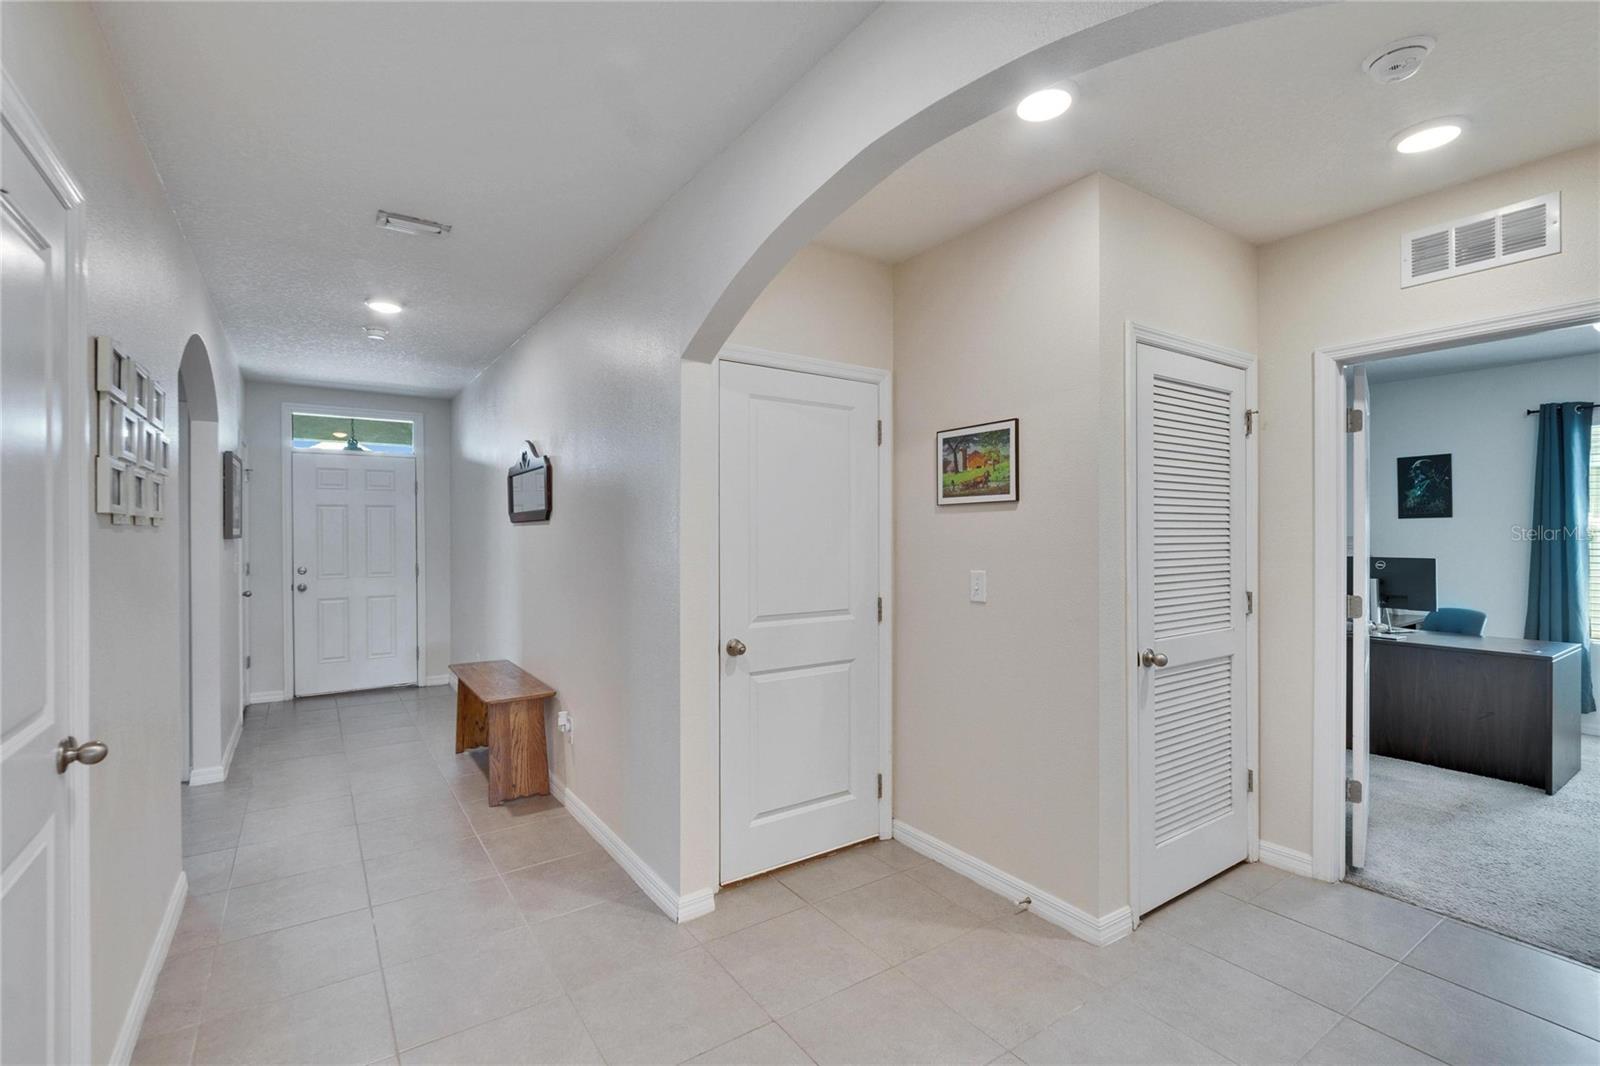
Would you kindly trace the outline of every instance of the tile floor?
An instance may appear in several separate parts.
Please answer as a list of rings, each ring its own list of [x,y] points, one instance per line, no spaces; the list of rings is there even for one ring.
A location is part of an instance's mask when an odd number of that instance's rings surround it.
[[[145,1022],[137,1063],[465,1063],[1310,1062],[1600,1062],[1600,973],[1359,889],[1308,882],[1260,865],[1236,868],[1149,917],[1136,935],[1105,949],[1091,947],[893,842],[869,844],[722,892],[714,913],[682,927],[669,922],[555,801],[540,797],[490,809],[478,760],[453,754],[453,699],[444,689],[308,700],[251,709],[229,782],[187,790],[183,804],[190,898]]]

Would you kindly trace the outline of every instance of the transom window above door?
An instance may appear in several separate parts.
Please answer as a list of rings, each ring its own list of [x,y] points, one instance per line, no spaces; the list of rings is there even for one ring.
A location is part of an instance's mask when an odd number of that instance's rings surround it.
[[[356,417],[295,412],[291,416],[291,443],[294,450],[365,452],[375,454],[409,456],[414,454],[414,424],[411,420]]]

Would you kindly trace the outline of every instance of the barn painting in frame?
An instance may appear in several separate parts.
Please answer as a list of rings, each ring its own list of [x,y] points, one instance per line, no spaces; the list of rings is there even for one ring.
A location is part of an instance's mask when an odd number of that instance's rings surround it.
[[[1019,485],[1019,419],[1011,419],[941,431],[937,435],[937,503],[941,505],[1017,501]]]

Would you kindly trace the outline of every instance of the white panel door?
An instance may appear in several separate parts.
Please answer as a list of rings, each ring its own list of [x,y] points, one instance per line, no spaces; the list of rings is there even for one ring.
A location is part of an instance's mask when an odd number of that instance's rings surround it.
[[[720,366],[721,784],[721,880],[726,883],[878,835],[879,711],[878,561],[879,505],[876,385],[724,361]]]
[[[417,610],[416,493],[414,458],[361,453],[301,451],[293,454],[293,569],[291,589],[294,605],[295,692],[298,696],[418,683]]]
[[[0,1062],[51,1063],[69,1061],[70,962],[69,937],[71,781],[55,767],[56,748],[69,732],[67,613],[66,507],[92,507],[91,499],[67,498],[65,459],[67,359],[88,359],[84,351],[66,351],[66,211],[8,128],[0,155],[5,192],[0,197],[0,323],[0,580],[0,840],[0,982],[3,986]],[[86,771],[68,767],[74,777]]]
[[[1248,647],[1245,612],[1247,477],[1244,430],[1246,375],[1244,370],[1142,344],[1137,348],[1137,626],[1140,654],[1137,670],[1139,910],[1145,912],[1247,858],[1246,749]]]
[[[1350,632],[1350,758],[1349,777],[1358,783],[1362,798],[1348,804],[1350,815],[1350,867],[1364,867],[1368,831],[1370,732],[1369,671],[1370,633],[1366,611],[1363,617],[1346,622]],[[1370,478],[1367,422],[1371,413],[1366,370],[1358,367],[1351,372],[1351,407],[1361,412],[1364,430],[1350,434],[1350,503],[1352,521],[1351,554],[1352,592],[1367,599],[1370,569]]]

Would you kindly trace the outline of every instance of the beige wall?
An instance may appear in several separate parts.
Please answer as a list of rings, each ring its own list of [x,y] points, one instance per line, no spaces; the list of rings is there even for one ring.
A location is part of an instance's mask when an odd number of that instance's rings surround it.
[[[181,867],[180,824],[179,523],[117,527],[98,517],[90,531],[89,705],[94,736],[110,745],[110,757],[89,774],[92,1058],[108,1061],[122,1031]],[[179,230],[122,94],[91,5],[7,3],[0,8],[3,63],[85,192],[88,332],[110,335],[151,369],[175,402],[180,358],[191,335],[202,337],[215,374],[221,449],[234,447],[238,438],[240,375],[191,253]],[[220,574],[210,575],[224,602],[220,633],[222,699],[234,705],[237,694],[237,542],[222,542],[217,528]],[[199,456],[194,469],[218,478],[220,455]]]
[[[426,563],[424,675],[443,680],[450,661],[450,581],[452,401],[448,400],[250,380],[244,385],[243,437],[249,449],[250,474],[246,507],[248,548],[254,581],[249,607],[252,662],[251,686],[255,694],[288,691],[289,671],[285,659],[283,599],[287,589],[283,540],[283,403],[416,413],[422,421],[422,447],[417,459],[422,469],[425,513],[422,517]]]
[[[1313,646],[1313,538],[1312,351],[1320,348],[1600,297],[1600,148],[1590,146],[1264,246],[1259,252],[1262,440],[1261,573],[1262,693],[1261,830],[1263,840],[1306,852],[1311,849]],[[1560,254],[1406,289],[1399,288],[1399,240],[1401,233],[1559,190],[1562,195],[1563,250]]]
[[[896,506],[896,816],[1099,917],[1127,904],[1125,657],[1125,538],[1123,470],[1125,328],[1130,320],[1246,352],[1255,348],[1255,253],[1249,244],[1111,179],[1096,174],[900,265],[895,271]],[[940,428],[1020,416],[1021,499],[1015,504],[939,508],[933,503],[928,466],[932,436]],[[967,602],[967,571],[989,570],[989,603]]]
[[[889,369],[894,356],[892,272],[887,264],[851,253],[815,244],[804,247],[766,288],[733,331],[727,343],[828,360]]]

